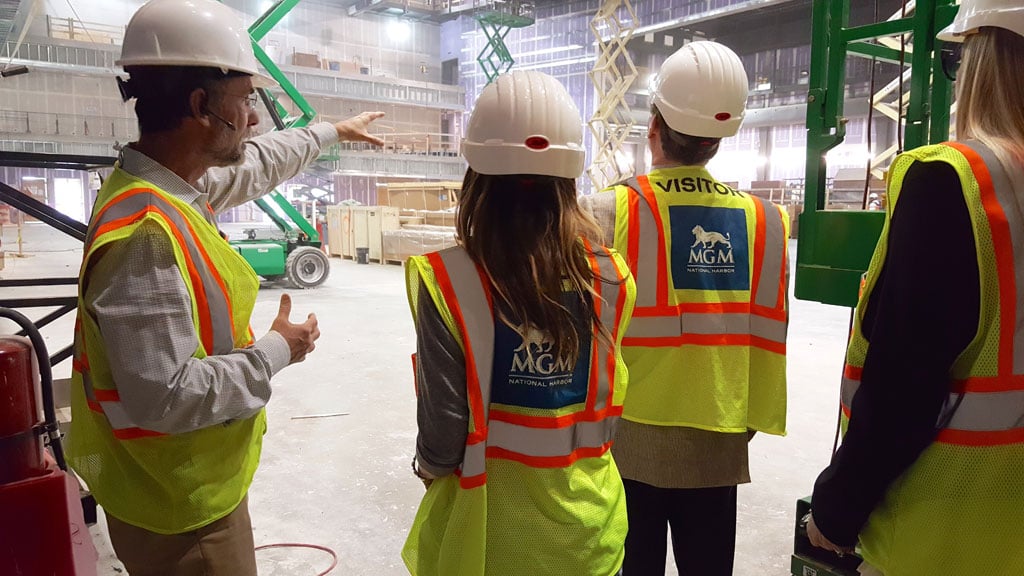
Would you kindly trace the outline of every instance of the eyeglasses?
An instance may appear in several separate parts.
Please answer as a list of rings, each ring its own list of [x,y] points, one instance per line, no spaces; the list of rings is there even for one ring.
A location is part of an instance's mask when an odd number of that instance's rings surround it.
[[[940,57],[943,73],[951,81],[956,81],[959,68],[961,64],[963,43],[944,42],[940,52]]]
[[[250,109],[255,109],[257,106],[259,101],[257,93],[252,93],[243,97],[247,104]]]
[[[256,109],[259,101],[259,95],[255,92],[248,94],[243,95],[241,94],[233,94],[224,92],[223,95],[228,96],[240,98],[244,99],[250,109]]]

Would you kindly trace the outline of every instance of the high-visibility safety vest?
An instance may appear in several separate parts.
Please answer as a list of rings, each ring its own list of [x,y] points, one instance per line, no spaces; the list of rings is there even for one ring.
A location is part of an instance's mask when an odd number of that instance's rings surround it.
[[[100,190],[88,230],[80,276],[72,377],[72,427],[68,445],[70,463],[108,513],[126,522],[162,534],[182,533],[204,526],[230,513],[244,499],[257,466],[266,425],[264,411],[246,419],[172,436],[143,428],[134,422],[121,403],[97,320],[85,311],[84,296],[91,269],[100,251],[128,238],[144,223],[154,224],[168,236],[180,274],[191,296],[193,320],[199,343],[192,357],[200,359],[252,344],[249,321],[258,291],[258,278],[246,262],[193,207],[146,182],[117,168]]]
[[[977,335],[951,367],[949,399],[937,422],[938,436],[902,476],[895,480],[859,535],[863,558],[887,576],[981,575],[1024,575],[1024,434],[1024,287],[1020,274],[1024,267],[1024,219],[1008,173],[992,151],[978,141],[922,147],[899,156],[890,171],[887,221],[868,270],[848,350],[842,396],[844,415],[855,420],[857,414],[850,411],[870,344],[861,331],[864,315],[886,258],[888,231],[905,175],[914,162],[945,162],[957,170],[972,223],[977,252],[981,297]]]
[[[679,167],[657,170],[614,187],[615,217],[615,248],[624,252],[637,284],[637,305],[623,344],[623,356],[630,370],[630,392],[626,399],[623,418],[643,424],[690,427],[723,433],[742,433],[749,429],[780,435],[786,432],[786,339],[787,335],[788,215],[779,206],[721,184],[702,167]],[[594,200],[610,203],[610,195],[599,194]]]
[[[407,280],[414,318],[421,279],[448,328],[464,351],[470,420],[463,461],[455,474],[435,480],[424,496],[402,554],[408,570],[416,576],[492,576],[532,574],[548,576],[608,576],[620,570],[627,527],[624,489],[610,450],[625,391],[627,371],[617,351],[635,299],[635,288],[620,255],[602,248],[595,250],[589,258],[593,271],[618,284],[597,282],[596,312],[616,345],[612,346],[595,332],[581,335],[579,356],[574,363],[554,359],[545,336],[527,327],[514,330],[495,318],[490,286],[464,249],[456,247],[407,261]]]

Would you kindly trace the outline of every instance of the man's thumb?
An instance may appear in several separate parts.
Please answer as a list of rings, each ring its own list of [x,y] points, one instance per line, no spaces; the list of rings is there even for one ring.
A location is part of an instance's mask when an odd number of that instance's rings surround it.
[[[281,295],[280,303],[279,308],[278,317],[282,317],[282,315],[285,320],[289,320],[292,305],[290,295],[286,293]]]

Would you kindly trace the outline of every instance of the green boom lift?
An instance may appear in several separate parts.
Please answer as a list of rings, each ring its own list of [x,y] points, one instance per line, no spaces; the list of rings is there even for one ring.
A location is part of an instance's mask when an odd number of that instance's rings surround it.
[[[812,0],[812,50],[807,113],[807,154],[805,208],[800,220],[795,292],[796,298],[849,307],[857,306],[860,276],[866,271],[884,222],[883,212],[826,209],[826,153],[844,141],[846,122],[844,115],[847,56],[864,57],[899,64],[902,72],[909,69],[909,93],[905,115],[897,114],[906,126],[901,150],[949,140],[949,133],[952,86],[943,74],[937,32],[952,22],[956,12],[955,0],[917,0],[912,15],[907,7],[900,14],[886,21],[855,27],[849,25],[851,0]],[[807,537],[804,519],[810,510],[810,497],[797,501],[791,573],[796,576],[856,576],[860,558],[855,554],[838,555],[812,546]],[[913,46],[886,40],[894,38],[912,38]]]
[[[286,279],[297,288],[310,288],[318,286],[327,279],[330,269],[329,260],[321,249],[323,241],[315,227],[277,190],[255,201],[283,233],[283,238],[258,239],[254,230],[246,230],[246,239],[232,240],[231,244],[246,260],[257,274],[269,280]],[[293,117],[286,117],[287,111],[268,90],[260,89],[259,93],[277,129],[307,126],[317,113],[257,43],[298,4],[299,0],[280,0],[256,21],[249,29],[256,57],[271,76],[277,81],[285,95],[293,102],[300,113]]]

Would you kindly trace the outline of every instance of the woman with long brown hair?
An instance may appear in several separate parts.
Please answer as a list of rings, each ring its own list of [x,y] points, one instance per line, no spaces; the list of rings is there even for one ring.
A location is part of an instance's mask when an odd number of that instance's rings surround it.
[[[842,445],[816,483],[808,534],[813,544],[843,554],[858,545],[864,561],[860,573],[873,576],[1024,575],[1024,369],[1024,136],[1024,8],[1018,0],[963,0],[956,21],[938,36],[949,43],[942,54],[947,73],[958,82],[957,142],[919,148],[899,156],[889,171],[888,218],[867,275],[846,360],[842,399],[849,425]]]
[[[414,575],[567,575],[608,576],[620,570],[627,523],[622,483],[609,450],[625,394],[626,372],[618,348],[633,307],[636,289],[621,256],[601,246],[598,225],[577,205],[575,181],[583,172],[582,121],[575,105],[559,82],[539,72],[516,72],[498,77],[478,98],[462,149],[469,166],[458,201],[457,247],[408,260],[408,291],[417,329],[416,375],[419,431],[413,469],[428,487],[403,552],[405,564]]]

